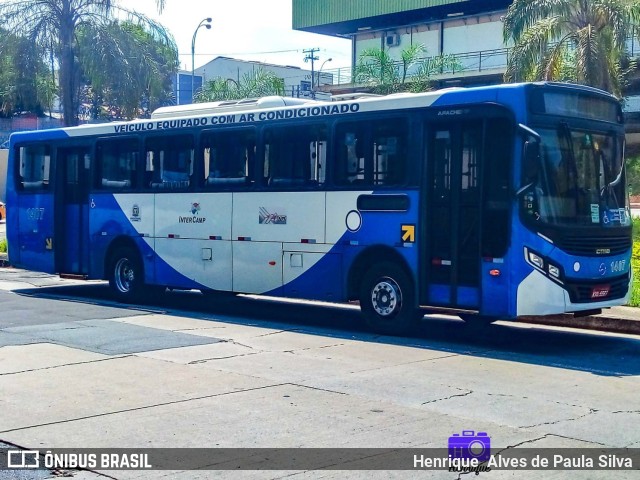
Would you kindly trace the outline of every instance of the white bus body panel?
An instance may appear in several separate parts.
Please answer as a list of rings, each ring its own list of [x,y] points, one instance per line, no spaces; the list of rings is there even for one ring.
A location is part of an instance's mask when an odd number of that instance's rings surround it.
[[[152,241],[154,236],[155,216],[155,194],[115,194],[114,198],[121,210],[129,220],[136,231],[140,236],[144,237],[148,244],[153,247]],[[96,208],[100,209],[101,205],[95,205],[94,199],[90,199],[90,205],[91,209]],[[92,227],[90,231],[96,231]],[[95,217],[90,215],[92,219]]]
[[[612,307],[620,305],[621,300],[619,299],[601,302],[577,303],[572,303],[566,290],[537,271],[533,271],[519,284],[517,291],[517,316],[557,314],[559,310],[566,312],[576,312],[584,310],[589,310]],[[631,289],[629,289],[628,293],[622,301],[626,304],[630,296]]]
[[[271,192],[234,193],[232,236],[234,241],[233,252],[233,291],[252,293],[266,293],[281,288],[283,283],[283,242],[301,243],[304,239],[309,242],[324,243],[325,237],[324,227],[325,223],[325,192],[282,192],[275,195]]]
[[[359,196],[373,193],[370,191],[348,191],[346,192],[327,192],[326,205],[326,209],[328,213],[326,225],[326,242],[330,244],[334,244],[338,242],[350,228],[356,232],[362,225],[362,217],[358,211],[357,206],[357,200]]]
[[[233,198],[231,193],[180,193],[170,195],[160,194],[156,195],[156,252],[160,259],[182,275],[208,288],[227,291],[232,289],[232,264],[231,215]]]
[[[233,200],[232,193],[179,193],[175,194],[156,194],[156,216],[155,237],[160,238],[167,238],[171,235],[175,238],[185,238],[209,240],[213,237],[219,237],[223,240],[231,240],[231,216]]]
[[[267,293],[282,287],[282,244],[278,242],[235,241],[233,245],[233,290],[237,292],[250,293]]]
[[[158,238],[156,242],[156,254],[164,261],[178,272],[205,287],[216,290],[227,291],[232,290],[232,270],[231,266],[232,250],[232,243],[228,241],[221,241],[190,239],[180,239]]]
[[[239,238],[250,238],[252,242],[299,242],[303,239],[312,240],[318,243],[325,243],[325,192],[249,192],[234,194],[232,237],[235,241]]]

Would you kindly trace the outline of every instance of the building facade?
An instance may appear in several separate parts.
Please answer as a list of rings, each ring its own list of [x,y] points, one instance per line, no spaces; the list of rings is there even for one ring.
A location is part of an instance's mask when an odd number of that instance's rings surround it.
[[[243,81],[244,77],[253,73],[259,69],[271,72],[284,81],[285,89],[285,96],[302,97],[313,97],[312,89],[324,85],[329,85],[333,83],[333,73],[313,70],[313,86],[312,82],[312,71],[292,66],[288,66],[252,61],[248,61],[221,56],[194,70],[193,83],[193,91],[197,92],[206,82],[219,78],[239,83]],[[176,105],[188,104],[192,102],[192,81],[191,72],[181,70],[175,76],[173,90]]]
[[[444,84],[478,84],[495,83],[501,79],[506,67],[508,46],[504,44],[501,18],[506,12],[512,0],[400,0],[392,2],[383,0],[293,0],[293,28],[309,32],[350,38],[352,42],[352,65],[356,64],[361,53],[368,48],[385,49],[393,59],[400,60],[402,50],[411,45],[422,44],[426,49],[425,57],[446,54],[454,55],[459,61],[461,68],[456,72],[445,72],[441,79]]]

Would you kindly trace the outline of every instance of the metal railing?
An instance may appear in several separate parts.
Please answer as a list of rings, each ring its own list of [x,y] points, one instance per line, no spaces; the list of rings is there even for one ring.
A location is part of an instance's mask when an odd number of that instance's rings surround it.
[[[458,60],[459,64],[458,68],[453,68],[442,71],[438,77],[445,75],[459,75],[469,73],[504,73],[511,48],[501,48],[495,49],[461,53],[449,53]],[[344,67],[335,69],[325,69],[322,73],[329,73],[333,75],[332,83],[326,83],[334,86],[352,84],[353,80],[353,72],[351,67]],[[640,57],[640,41],[632,35],[627,41],[626,46],[627,52],[631,58],[635,58]],[[401,69],[401,62],[398,61],[394,64]],[[422,60],[436,57],[424,57]]]
[[[507,48],[496,49],[462,53],[455,53],[451,54],[458,62],[458,66],[442,70],[439,75],[445,75],[449,74],[453,75],[471,72],[480,72],[497,71],[502,74],[506,68],[509,49]],[[322,84],[335,86],[353,84],[353,69],[350,67],[340,67],[342,68],[326,69],[322,71],[323,75],[328,74],[332,75],[331,82],[322,82]],[[397,61],[393,64],[400,69],[402,65],[401,61]],[[423,57],[418,62],[426,60],[433,57]],[[407,75],[411,76],[413,72],[410,70]]]

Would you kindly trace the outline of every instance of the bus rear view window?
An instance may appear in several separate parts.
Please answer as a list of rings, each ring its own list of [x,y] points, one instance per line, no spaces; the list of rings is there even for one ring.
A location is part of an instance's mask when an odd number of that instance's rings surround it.
[[[50,150],[48,146],[44,145],[38,146],[20,147],[20,181],[22,189],[27,190],[44,190],[49,188],[50,154]]]

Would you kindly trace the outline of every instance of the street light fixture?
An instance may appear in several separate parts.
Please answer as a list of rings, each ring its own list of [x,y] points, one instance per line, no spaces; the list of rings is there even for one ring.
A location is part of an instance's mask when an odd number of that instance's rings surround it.
[[[203,25],[207,29],[211,29],[211,24],[212,18],[209,17],[204,19],[200,22],[195,30],[192,38],[191,49],[192,62],[191,79],[191,101],[193,104],[194,98],[194,81],[195,59],[195,42],[198,31]]]
[[[320,68],[318,72],[318,75],[316,84],[319,88],[320,87],[321,73],[324,66],[327,62],[331,62],[332,60],[332,58],[328,58],[322,63]]]

